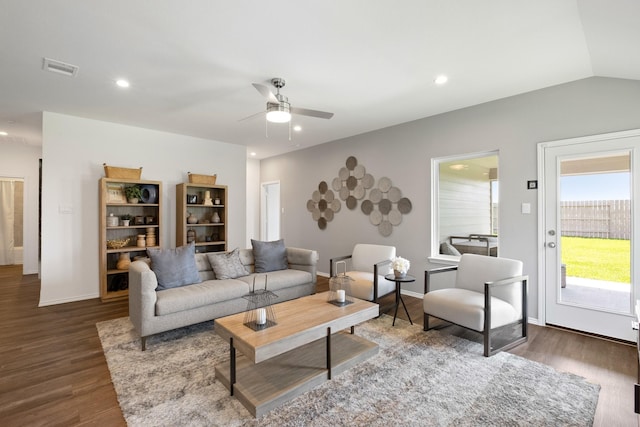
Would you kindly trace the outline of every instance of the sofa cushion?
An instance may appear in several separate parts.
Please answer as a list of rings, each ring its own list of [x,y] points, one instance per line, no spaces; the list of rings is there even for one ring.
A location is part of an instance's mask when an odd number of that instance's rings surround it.
[[[285,270],[280,270],[267,273],[256,273],[236,279],[242,281],[248,284],[251,290],[253,290],[253,282],[255,277],[255,290],[264,289],[265,283],[265,275],[267,278],[267,290],[272,291],[277,294],[278,290],[305,284],[311,283],[313,279],[311,273],[305,271],[290,269]]]
[[[244,276],[250,274],[245,268],[240,260],[238,247],[231,252],[213,253],[207,253],[207,256],[215,274],[216,279],[231,279]]]
[[[164,290],[182,286],[200,283],[201,279],[198,273],[194,257],[195,253],[195,245],[191,242],[189,245],[183,246],[173,249],[147,248],[147,253],[151,260],[151,268],[156,275],[158,283],[157,290]]]
[[[255,273],[263,273],[287,269],[288,265],[286,253],[286,249],[283,239],[268,242],[251,239],[255,261]]]
[[[156,315],[160,316],[189,310],[213,304],[241,298],[249,292],[249,288],[246,283],[235,279],[228,279],[224,280],[210,280],[197,284],[170,289],[161,292],[157,292],[156,311]]]
[[[214,280],[216,278],[209,261],[206,253],[196,253],[195,256],[196,265],[198,270],[199,275],[202,281],[210,280]]]

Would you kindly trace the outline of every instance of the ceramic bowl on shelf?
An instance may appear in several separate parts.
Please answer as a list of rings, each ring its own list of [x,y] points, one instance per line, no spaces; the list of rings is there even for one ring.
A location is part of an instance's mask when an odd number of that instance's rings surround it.
[[[124,247],[128,244],[130,239],[126,238],[127,239],[119,239],[107,240],[107,247],[110,249],[120,249]]]

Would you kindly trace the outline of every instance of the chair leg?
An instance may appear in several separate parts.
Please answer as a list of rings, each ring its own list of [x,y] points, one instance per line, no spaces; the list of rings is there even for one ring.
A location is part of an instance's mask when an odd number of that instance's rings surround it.
[[[141,337],[141,350],[144,351],[146,350],[146,337]]]
[[[427,331],[430,330],[429,323],[429,315],[426,313],[424,313],[423,331]]]

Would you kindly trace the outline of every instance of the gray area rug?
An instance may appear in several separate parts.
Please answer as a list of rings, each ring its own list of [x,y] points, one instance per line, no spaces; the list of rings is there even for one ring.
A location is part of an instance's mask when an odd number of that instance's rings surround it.
[[[349,425],[386,426],[391,425],[416,426],[592,426],[600,387],[572,374],[558,372],[548,366],[505,353],[485,358],[480,344],[435,331],[423,332],[420,327],[398,319],[394,328],[390,317],[384,315],[356,327],[356,333],[378,343],[380,350],[378,354],[311,391],[256,419],[215,379],[214,366],[228,359],[228,345],[213,332],[213,321],[157,335],[148,339],[146,352],[140,351],[140,344],[128,317],[99,323],[97,327],[121,408],[129,426],[310,426]]]

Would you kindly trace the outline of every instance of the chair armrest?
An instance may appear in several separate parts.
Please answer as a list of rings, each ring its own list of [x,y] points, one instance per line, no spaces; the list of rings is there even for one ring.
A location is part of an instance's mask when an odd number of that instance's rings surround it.
[[[527,309],[528,311],[527,302],[527,289],[528,275],[522,275],[485,283],[485,326],[484,324],[485,330],[489,330],[491,322],[491,288],[506,286],[518,283],[522,283],[521,291],[522,291],[521,299],[522,307],[522,320],[525,325],[525,332],[526,330],[526,324],[528,316]]]
[[[351,253],[350,255],[346,255],[333,258],[330,259],[330,277],[332,277],[334,276],[333,272],[334,270],[334,266],[335,262],[344,260],[352,258],[352,257]]]
[[[392,263],[392,261],[390,260],[383,260],[378,262],[373,265],[374,270],[373,273],[373,301],[377,303],[378,295],[378,268]]]
[[[451,265],[453,266],[448,266],[435,268],[430,270],[425,270],[425,281],[424,292],[425,294],[429,292],[430,290],[430,279],[431,275],[444,272],[455,271],[458,269],[458,265]]]
[[[129,278],[129,316],[137,331],[143,336],[149,335],[147,332],[149,320],[155,316],[155,306],[157,299],[156,289],[157,285],[157,277],[145,261],[135,261],[130,264],[128,276]]]

